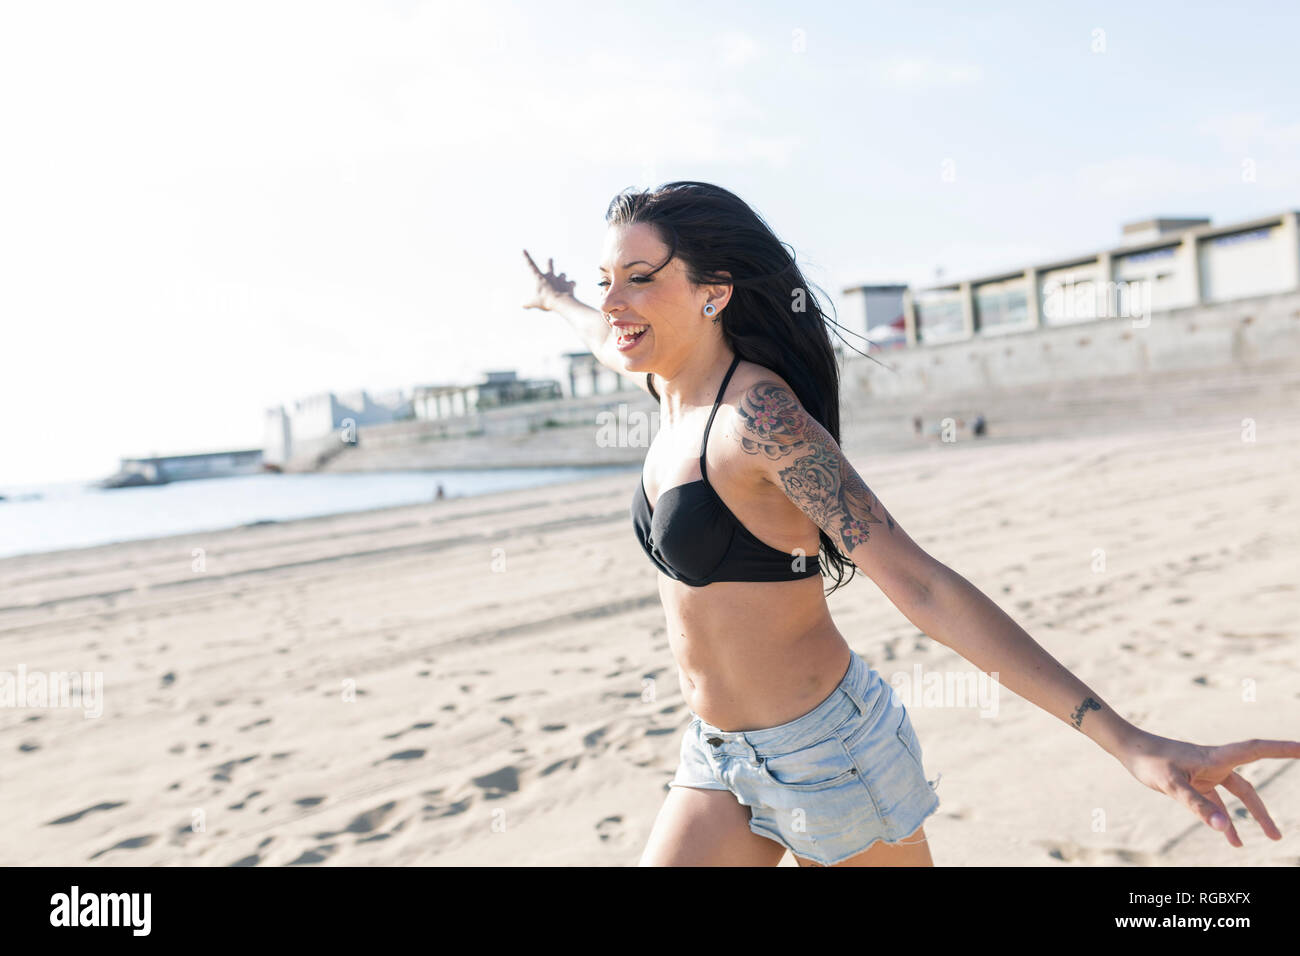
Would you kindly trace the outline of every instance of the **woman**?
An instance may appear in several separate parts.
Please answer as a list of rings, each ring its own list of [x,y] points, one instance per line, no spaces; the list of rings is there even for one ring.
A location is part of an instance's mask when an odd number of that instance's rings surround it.
[[[607,210],[599,311],[578,302],[564,273],[542,272],[524,251],[536,288],[524,306],[559,312],[574,326],[599,361],[649,391],[660,403],[661,422],[632,501],[634,529],[655,567],[682,691],[692,715],[681,744],[681,762],[641,857],[641,865],[776,865],[789,849],[800,865],[933,865],[922,821],[939,805],[905,708],[877,673],[851,650],[829,615],[821,577],[833,578],[832,591],[862,569],[917,628],[958,652],[1020,695],[1092,738],[1144,784],[1177,800],[1238,847],[1242,845],[1214,786],[1221,785],[1245,804],[1271,839],[1282,838],[1259,798],[1233,767],[1264,757],[1300,757],[1298,742],[1253,740],[1220,746],[1199,746],[1146,733],[1119,716],[971,584],[918,547],[839,451],[839,376],[825,317],[793,259],[763,220],[735,195],[711,184],[686,181],[617,196]]]

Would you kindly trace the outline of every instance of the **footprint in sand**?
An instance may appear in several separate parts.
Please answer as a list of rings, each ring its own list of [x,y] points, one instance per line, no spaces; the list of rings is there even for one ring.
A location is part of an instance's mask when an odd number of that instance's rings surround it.
[[[296,859],[286,865],[310,865],[325,862],[329,855],[333,853],[336,848],[334,844],[326,844],[304,852]]]
[[[258,758],[260,754],[254,754],[239,759],[227,761],[215,768],[215,772],[211,779],[217,782],[231,782],[231,774],[235,767],[252,761]]]
[[[294,803],[299,806],[305,808],[316,806],[328,799],[323,796],[314,796],[295,799]]]
[[[473,778],[471,782],[484,791],[482,795],[485,799],[499,799],[519,790],[519,770],[514,766],[510,765],[488,774]]]
[[[1156,855],[1151,853],[1120,848],[1098,848],[1084,847],[1069,841],[1034,840],[1034,843],[1044,848],[1050,858],[1067,863],[1081,863],[1099,865],[1127,864],[1146,867],[1153,866],[1159,862]]]
[[[87,859],[94,860],[103,855],[119,849],[138,849],[152,844],[157,837],[157,834],[148,834],[123,840],[116,844],[103,850],[97,852]]]
[[[60,818],[50,821],[46,825],[61,825],[75,822],[81,819],[84,815],[95,812],[112,810],[119,807],[126,806],[126,802],[102,802],[97,804]]]
[[[603,700],[613,698],[622,699],[641,698],[642,691],[633,690],[624,692],[612,691],[606,691],[602,693],[601,698]]]
[[[435,722],[422,722],[414,724],[407,728],[384,736],[383,739],[394,739],[412,731],[428,729],[436,726]]]
[[[323,841],[348,834],[371,834],[381,826],[386,818],[391,815],[397,805],[397,801],[390,801],[354,817],[342,831],[334,832],[323,832],[315,834],[315,839]]]
[[[191,822],[178,826],[174,832],[172,842],[175,845],[183,844],[184,838],[194,835],[195,831]]]
[[[427,752],[422,749],[412,749],[393,753],[383,760],[410,760],[423,758]]]
[[[551,732],[563,730],[568,725],[561,723],[551,724],[542,725],[540,729],[547,732]]]
[[[580,760],[580,756],[573,756],[575,757],[563,759],[549,765],[540,771],[540,776],[546,776],[566,766],[570,769],[576,769]]]
[[[426,804],[423,809],[430,812],[436,817],[443,817],[455,815],[462,813],[469,809],[472,802],[472,798],[468,797],[454,803],[446,805]]]
[[[613,815],[605,818],[596,824],[595,828],[599,837],[602,842],[620,843],[625,839],[625,830],[622,824],[623,818],[619,815]]]
[[[258,790],[253,790],[243,800],[228,807],[229,810],[240,810],[244,809],[248,802],[262,794],[262,791]]]

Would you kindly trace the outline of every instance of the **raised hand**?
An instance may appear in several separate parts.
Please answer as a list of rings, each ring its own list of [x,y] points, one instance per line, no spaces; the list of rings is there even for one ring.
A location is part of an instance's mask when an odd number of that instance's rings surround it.
[[[556,276],[553,271],[553,259],[548,259],[548,268],[545,273],[541,272],[525,248],[523,254],[531,274],[536,283],[535,287],[523,302],[523,308],[554,309],[558,297],[567,295],[571,296],[575,285],[574,281],[566,279],[564,272]]]

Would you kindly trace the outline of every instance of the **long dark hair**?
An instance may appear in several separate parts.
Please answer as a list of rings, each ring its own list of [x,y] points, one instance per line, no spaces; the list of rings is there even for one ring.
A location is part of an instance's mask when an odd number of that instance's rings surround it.
[[[659,271],[675,256],[683,262],[689,280],[696,285],[729,284],[734,290],[720,320],[724,339],[736,355],[776,372],[789,383],[802,407],[840,443],[840,374],[827,323],[842,329],[824,310],[793,256],[761,217],[736,195],[720,186],[696,181],[673,181],[650,190],[624,190],[610,202],[605,218],[608,225],[650,224],[671,251]],[[822,575],[835,578],[828,594],[852,579],[857,568],[825,531],[819,530]]]

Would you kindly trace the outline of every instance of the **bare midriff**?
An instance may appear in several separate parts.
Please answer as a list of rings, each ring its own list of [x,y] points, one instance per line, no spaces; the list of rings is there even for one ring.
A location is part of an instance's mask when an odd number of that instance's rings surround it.
[[[764,729],[787,723],[813,710],[835,690],[847,670],[851,651],[829,615],[822,576],[783,582],[716,582],[698,589],[659,574],[659,589],[666,615],[670,647],[678,667],[681,690],[689,708],[706,723],[729,732]]]

